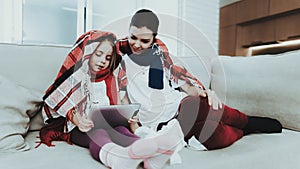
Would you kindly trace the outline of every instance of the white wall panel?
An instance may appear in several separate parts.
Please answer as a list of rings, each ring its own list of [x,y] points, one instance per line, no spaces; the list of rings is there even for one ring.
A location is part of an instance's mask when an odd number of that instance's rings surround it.
[[[196,38],[200,36],[195,36],[195,34],[199,34],[200,31],[207,39],[207,43],[210,43],[214,49],[216,53],[218,49],[219,25],[219,1],[197,0],[182,0],[181,5],[181,13],[183,20],[181,34],[182,39],[186,40],[190,43],[201,45],[203,45],[203,40]],[[185,48],[181,52],[181,56],[190,55],[195,55],[189,50]],[[194,29],[194,32],[189,31]],[[195,27],[192,29],[188,27]]]

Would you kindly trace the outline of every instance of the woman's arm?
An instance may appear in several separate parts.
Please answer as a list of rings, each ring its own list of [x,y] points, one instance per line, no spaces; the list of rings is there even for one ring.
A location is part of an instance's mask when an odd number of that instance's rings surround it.
[[[208,97],[208,104],[215,110],[221,109],[222,107],[222,103],[220,99],[218,97],[214,91],[208,89],[204,90],[198,87],[192,85],[188,83],[186,83],[180,87],[184,92],[191,96],[197,96]]]
[[[191,96],[199,96],[206,97],[206,93],[205,90],[202,89],[198,87],[192,85],[188,83],[186,83],[181,86],[180,87],[184,92]]]

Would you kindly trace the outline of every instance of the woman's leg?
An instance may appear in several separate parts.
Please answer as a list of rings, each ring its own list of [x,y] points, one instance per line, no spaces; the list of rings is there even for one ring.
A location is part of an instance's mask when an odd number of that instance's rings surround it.
[[[282,125],[278,120],[266,117],[249,116],[247,125],[243,128],[244,134],[245,135],[253,133],[281,133],[282,131]]]
[[[198,122],[193,126],[197,129],[198,129],[194,135],[199,141],[200,142],[209,150],[224,148],[231,145],[232,144],[238,140],[243,137],[243,131],[241,130],[225,124],[221,122],[217,122],[209,120],[207,120],[202,122]]]
[[[187,103],[188,106],[183,106],[192,110],[196,108],[195,107],[199,107],[197,118],[196,120],[197,122],[206,120],[210,120],[214,121],[219,122],[219,121],[227,125],[229,125],[236,128],[241,129],[244,131],[244,135],[252,133],[281,133],[282,131],[282,126],[280,122],[278,120],[267,117],[249,116],[248,116],[244,113],[223,104],[223,108],[218,110],[213,110],[208,104],[208,100],[206,96],[206,98],[200,97],[187,97],[183,104],[183,105]],[[192,112],[187,109],[188,110],[183,110],[183,112]],[[199,106],[197,106],[197,103],[200,103]],[[195,108],[190,108],[193,107]]]
[[[187,96],[189,97],[184,98],[181,103],[178,110],[178,116],[177,118],[182,128],[184,134],[187,135],[191,132],[193,133],[197,132],[198,129],[194,127],[193,128],[194,124],[208,120],[217,122],[221,122],[223,123],[239,129],[243,129],[246,125],[248,120],[248,116],[245,114],[235,109],[233,109],[223,104],[223,108],[218,110],[214,110],[208,105],[208,101],[207,97]]]
[[[223,108],[219,110],[213,110],[208,104],[207,98],[193,96],[189,96],[183,99],[178,109],[179,113],[177,118],[182,128],[186,141],[200,131],[207,133],[208,128],[219,128],[214,126],[210,127],[208,126],[213,122],[207,123],[206,127],[200,127],[199,129],[199,124],[203,123],[207,121],[211,121],[225,125],[229,127],[235,128],[240,131],[242,131],[244,135],[247,134],[256,132],[271,133],[277,133],[281,132],[282,127],[279,121],[274,119],[263,117],[257,117],[249,116],[237,110],[223,104]],[[223,131],[228,131],[228,135],[228,136],[232,136],[231,131],[232,129],[228,130],[223,130]],[[238,137],[233,136],[233,140]],[[225,132],[224,135],[227,135],[227,133]],[[209,133],[213,133],[211,130]]]

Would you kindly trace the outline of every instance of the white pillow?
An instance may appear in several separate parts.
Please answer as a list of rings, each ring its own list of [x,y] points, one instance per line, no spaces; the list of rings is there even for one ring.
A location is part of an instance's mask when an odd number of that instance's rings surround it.
[[[1,76],[0,77],[0,91],[1,95],[0,100],[0,116],[1,114],[0,123],[1,128],[0,135],[0,152],[9,152],[24,151],[30,149],[29,145],[24,141],[24,137],[27,133],[29,126],[30,117],[32,117],[36,112],[38,107],[32,102],[41,100],[34,92],[16,84]]]
[[[283,125],[286,128],[300,131],[300,88],[300,50],[276,55],[271,55],[247,57],[232,57],[220,56],[220,63],[214,62],[212,75],[211,88],[217,92],[226,103],[228,105],[234,108],[236,108],[250,115],[266,116],[278,119]]]

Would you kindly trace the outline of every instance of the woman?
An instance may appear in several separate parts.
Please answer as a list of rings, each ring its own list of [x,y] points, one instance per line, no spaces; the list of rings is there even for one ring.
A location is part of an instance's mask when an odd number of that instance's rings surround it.
[[[63,64],[54,83],[49,88],[43,98],[44,102],[42,112],[46,125],[41,129],[40,133],[41,143],[45,143],[49,146],[55,146],[50,143],[54,140],[63,140],[89,149],[93,158],[114,169],[121,168],[135,168],[143,161],[146,166],[150,168],[165,162],[165,154],[172,154],[176,143],[179,142],[181,137],[179,124],[175,122],[155,137],[145,139],[141,139],[132,133],[128,128],[127,120],[119,114],[115,114],[103,115],[100,117],[101,123],[94,124],[93,120],[88,118],[89,112],[99,106],[117,104],[119,101],[116,86],[115,78],[113,72],[118,65],[121,59],[116,53],[114,43],[116,39],[115,35],[109,32],[91,31],[86,33],[79,38]],[[170,143],[169,136],[173,139]]]
[[[177,118],[185,136],[185,142],[194,136],[201,143],[209,150],[223,148],[232,144],[244,135],[255,132],[272,133],[281,132],[282,126],[278,120],[262,117],[251,117],[237,110],[224,105],[213,91],[207,89],[192,75],[183,68],[174,65],[168,54],[167,48],[160,40],[156,38],[159,22],[158,18],[152,11],[145,9],[141,9],[134,14],[131,21],[129,29],[129,34],[127,38],[119,40],[117,44],[117,49],[123,57],[121,68],[118,79],[120,89],[126,91],[123,102],[141,103],[142,106],[139,112],[138,119],[141,125],[145,125],[155,130],[159,130],[162,126],[172,119]],[[132,122],[137,120],[133,118]],[[179,86],[179,90],[175,89]]]

